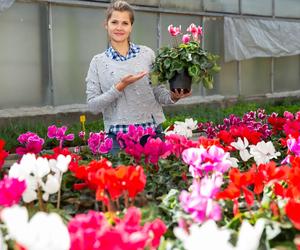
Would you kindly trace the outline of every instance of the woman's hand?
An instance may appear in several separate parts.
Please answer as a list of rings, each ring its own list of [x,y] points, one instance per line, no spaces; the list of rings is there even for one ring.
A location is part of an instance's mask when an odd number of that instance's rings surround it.
[[[192,92],[190,89],[190,92],[186,93],[185,94],[183,89],[182,88],[179,92],[178,89],[175,89],[175,92],[171,91],[171,99],[175,102],[176,102],[180,99],[190,96],[191,96]]]
[[[144,76],[148,74],[148,72],[146,71],[142,71],[142,72],[132,75],[133,74],[127,75],[126,76],[122,78],[120,82],[116,84],[116,87],[118,91],[122,91],[129,85],[144,77]]]

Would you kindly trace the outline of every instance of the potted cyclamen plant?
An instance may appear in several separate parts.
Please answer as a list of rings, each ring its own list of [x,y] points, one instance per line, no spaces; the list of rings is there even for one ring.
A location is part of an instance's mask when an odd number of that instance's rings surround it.
[[[169,46],[161,48],[158,53],[152,66],[152,70],[150,74],[152,83],[155,84],[169,82],[171,91],[184,89],[184,92],[189,92],[191,88],[191,84],[198,83],[202,83],[204,87],[211,89],[213,86],[213,74],[221,70],[217,63],[218,56],[213,54],[201,48],[200,41],[202,34],[202,27],[192,23],[187,29],[187,34],[182,34],[181,30],[181,26],[175,28],[172,24],[168,26],[169,34],[175,39],[175,45],[172,47]],[[182,35],[180,42],[178,40],[178,35]]]

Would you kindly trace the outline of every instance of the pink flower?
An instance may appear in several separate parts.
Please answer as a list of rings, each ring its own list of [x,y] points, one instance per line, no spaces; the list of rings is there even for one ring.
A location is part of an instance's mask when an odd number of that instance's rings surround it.
[[[150,161],[151,163],[156,165],[158,162],[159,158],[163,158],[163,159],[167,157],[171,154],[172,146],[170,143],[166,142],[164,142],[159,138],[153,139],[155,138],[149,138],[147,142],[144,147],[144,152],[146,159],[146,161]]]
[[[96,133],[91,132],[88,141],[88,146],[94,155],[95,154],[105,154],[109,152],[112,148],[113,142],[111,138],[107,138],[105,132],[100,131],[102,132]]]
[[[287,145],[288,149],[292,152],[297,156],[300,156],[300,137],[297,138],[297,139],[290,137],[287,141]]]
[[[190,34],[185,34],[184,36],[183,34],[182,41],[185,45],[186,44],[190,42]]]
[[[144,231],[148,232],[147,234],[151,236],[152,240],[151,241],[151,246],[156,249],[159,246],[161,237],[162,237],[167,230],[167,228],[163,221],[159,219],[155,219],[153,222],[149,222],[145,223],[144,227]]]
[[[215,171],[223,173],[227,171],[231,166],[232,163],[229,159],[229,153],[224,152],[224,150],[218,146],[212,145],[208,150],[202,147],[198,148],[188,148],[182,152],[182,158],[184,162],[190,165],[189,170],[193,177],[200,177],[207,172]]]
[[[223,181],[221,175],[213,175],[211,176],[205,176],[199,181],[195,180],[190,188],[191,192],[182,191],[179,198],[180,199],[180,203],[185,212],[191,214],[194,220],[201,223],[208,219],[219,220],[221,219],[221,208],[219,204],[215,201],[216,195],[219,191]]]
[[[44,143],[44,139],[41,138],[36,134],[30,131],[20,135],[17,140],[22,144],[24,144],[25,148],[24,147],[20,147],[16,148],[16,153],[19,155],[23,155],[28,153],[32,153],[37,154],[41,152]]]
[[[47,136],[50,138],[54,138],[60,141],[60,148],[62,148],[63,142],[65,140],[69,141],[73,141],[74,139],[74,134],[71,134],[65,135],[67,128],[66,126],[58,127],[57,127],[54,125],[48,127],[48,131]]]
[[[85,132],[84,131],[80,131],[78,134],[79,137],[84,140],[85,138]]]
[[[202,28],[203,27],[199,26],[197,27],[193,22],[187,29],[187,31],[191,33],[194,39],[194,40],[198,40],[198,38],[200,35],[201,37],[203,33]]]
[[[294,117],[293,113],[292,113],[288,111],[284,111],[284,112],[283,116],[287,119],[293,120],[294,118]]]
[[[173,24],[172,24],[168,26],[168,32],[169,32],[171,36],[176,36],[181,33],[181,26],[177,27],[173,26]]]
[[[0,206],[9,207],[18,203],[21,199],[22,195],[26,188],[26,184],[24,180],[20,181],[16,178],[9,178],[8,176],[4,176],[4,177],[0,182]]]

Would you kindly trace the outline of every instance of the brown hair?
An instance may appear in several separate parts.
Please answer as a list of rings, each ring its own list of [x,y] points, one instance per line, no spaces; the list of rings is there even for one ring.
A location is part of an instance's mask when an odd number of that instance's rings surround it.
[[[135,23],[134,22],[134,11],[131,5],[125,1],[119,0],[112,2],[107,9],[106,14],[106,23],[111,18],[113,11],[121,11],[119,12],[127,11],[129,13],[131,24]]]

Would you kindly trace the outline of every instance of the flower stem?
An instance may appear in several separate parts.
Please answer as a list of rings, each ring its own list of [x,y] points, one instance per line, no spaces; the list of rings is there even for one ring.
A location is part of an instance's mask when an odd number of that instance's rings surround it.
[[[57,204],[56,208],[59,209],[60,208],[61,196],[61,188],[62,176],[60,175],[59,179],[60,187],[58,193],[57,200]]]
[[[37,190],[38,194],[37,192],[38,198],[38,202],[40,211],[46,212],[45,204],[44,203],[42,197],[42,192],[40,186],[38,186]]]

